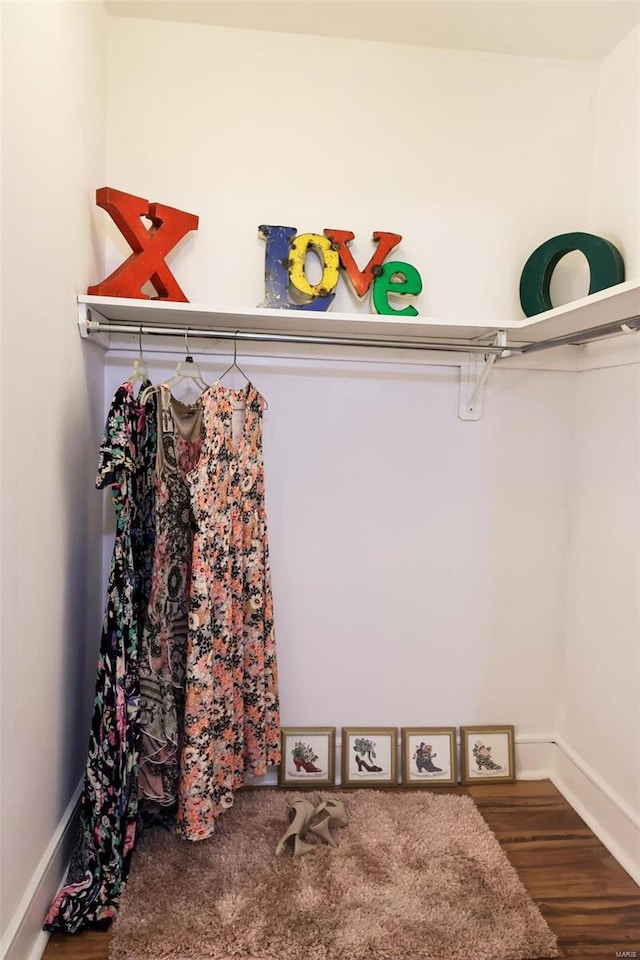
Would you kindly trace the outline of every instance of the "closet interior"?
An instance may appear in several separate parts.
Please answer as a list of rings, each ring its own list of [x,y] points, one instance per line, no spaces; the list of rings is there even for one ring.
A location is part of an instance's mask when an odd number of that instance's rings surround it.
[[[540,32],[522,30],[522,46],[505,51],[509,31],[494,30],[488,49],[451,49],[381,37],[327,36],[161,19],[147,3],[3,4],[3,115],[3,459],[2,884],[0,955],[22,960],[44,949],[42,921],[67,875],[85,769],[103,617],[117,522],[108,492],[94,490],[101,440],[114,397],[127,380],[135,393],[187,372],[201,379],[176,384],[185,435],[194,398],[220,381],[232,391],[246,391],[245,375],[260,397],[281,726],[380,728],[514,724],[517,779],[550,780],[632,878],[640,880],[638,796],[638,576],[640,389],[640,132],[638,117],[639,22],[626,20],[631,4],[612,4],[589,50],[562,18],[575,5],[523,5],[556,8]],[[265,297],[265,223],[294,225],[300,233],[349,229],[356,263],[368,263],[376,230],[402,234],[397,257],[416,266],[423,280],[415,318],[377,315],[340,280],[331,311],[259,308]],[[198,215],[199,224],[167,258],[190,303],[105,298],[85,293],[131,254],[94,197],[103,184]],[[590,296],[588,269],[578,253],[558,263],[550,289],[555,309],[524,319],[517,285],[530,252],[553,236],[581,230],[610,240],[623,255],[627,280]],[[147,794],[170,797],[175,788],[170,744],[162,741],[165,775],[145,780]],[[225,441],[235,451],[243,411],[231,409]],[[258,786],[276,786],[276,764],[256,768]],[[521,5],[481,3],[483,20]],[[207,818],[187,815],[205,831]]]

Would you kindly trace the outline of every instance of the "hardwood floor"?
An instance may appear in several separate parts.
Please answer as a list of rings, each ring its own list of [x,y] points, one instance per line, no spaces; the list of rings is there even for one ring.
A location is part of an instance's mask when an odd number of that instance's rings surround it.
[[[614,960],[617,951],[635,951],[640,959],[640,889],[549,781],[523,781],[510,786],[490,785],[470,787],[468,791],[496,836],[532,898],[558,938],[561,957],[583,960]]]
[[[558,937],[561,957],[576,960],[614,960],[616,953],[627,951],[628,958],[635,952],[640,960],[640,890],[549,781],[521,781],[514,784],[481,785],[456,788],[448,792],[465,793],[471,796],[498,839],[531,896]],[[52,935],[44,955],[45,960],[108,960],[109,933],[85,933],[75,937]]]

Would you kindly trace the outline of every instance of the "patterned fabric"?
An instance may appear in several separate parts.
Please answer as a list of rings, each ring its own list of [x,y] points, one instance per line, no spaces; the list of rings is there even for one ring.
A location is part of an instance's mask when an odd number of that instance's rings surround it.
[[[272,595],[267,536],[262,438],[263,399],[251,383],[243,390],[231,390],[216,382],[200,398],[203,411],[203,445],[200,463],[188,477],[195,520],[187,661],[184,746],[182,751],[177,822],[178,831],[185,839],[200,840],[213,834],[216,816],[233,804],[235,790],[248,777],[263,775],[268,765],[279,763],[279,712]],[[234,407],[244,420],[236,444],[233,434]]]
[[[150,602],[139,655],[140,691],[140,765],[138,781],[139,797],[168,807],[176,801],[183,717],[189,594],[193,532],[190,493],[183,476],[195,467],[200,455],[201,436],[191,442],[180,435],[178,424],[196,410],[172,399],[168,387],[160,386],[158,390],[158,452],[156,470],[156,544]],[[177,406],[182,415],[176,423],[172,411],[172,403]]]
[[[149,597],[153,554],[155,497],[152,479],[156,450],[155,398],[142,405],[135,398],[132,384],[127,382],[117,390],[109,412],[99,455],[97,488],[110,487],[117,521],[98,665],[95,699],[81,808],[81,826],[66,884],[53,903],[46,918],[45,929],[75,933],[85,927],[106,927],[115,914],[119,897],[126,881],[136,830],[137,805],[137,722],[139,703],[137,658],[138,642]]]

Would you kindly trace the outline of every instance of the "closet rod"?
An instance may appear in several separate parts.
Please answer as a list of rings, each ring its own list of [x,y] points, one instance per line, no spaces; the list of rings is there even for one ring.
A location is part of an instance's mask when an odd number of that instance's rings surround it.
[[[86,334],[109,333],[149,336],[176,337],[183,339],[187,330],[189,339],[198,338],[220,340],[229,340],[343,346],[352,346],[434,351],[441,351],[504,355],[517,354],[522,353],[520,348],[506,348],[490,344],[481,344],[476,341],[419,341],[375,339],[352,337],[321,336],[317,335],[234,330],[193,327],[176,327],[157,325],[143,325],[125,322],[111,323],[91,319],[85,324]]]
[[[567,335],[522,345],[519,350],[523,354],[530,353],[549,348],[567,345],[582,345],[604,337],[618,335],[625,333],[638,332],[640,328],[640,314],[628,318],[619,320],[606,325],[586,329]]]

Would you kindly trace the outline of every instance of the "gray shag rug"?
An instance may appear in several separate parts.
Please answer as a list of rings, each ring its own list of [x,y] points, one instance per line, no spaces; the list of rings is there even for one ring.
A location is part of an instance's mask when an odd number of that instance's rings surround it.
[[[194,844],[158,828],[147,831],[139,843],[111,941],[110,960],[193,960],[239,958],[266,960],[470,960],[534,960],[559,956],[555,938],[471,798],[420,791],[331,791],[345,799],[350,824],[335,831],[338,844],[334,849],[318,840],[316,849],[294,861],[290,853],[274,858],[276,844],[288,824],[288,800],[304,797],[317,803],[322,794],[265,789],[239,792],[234,806],[220,820],[215,836]]]

